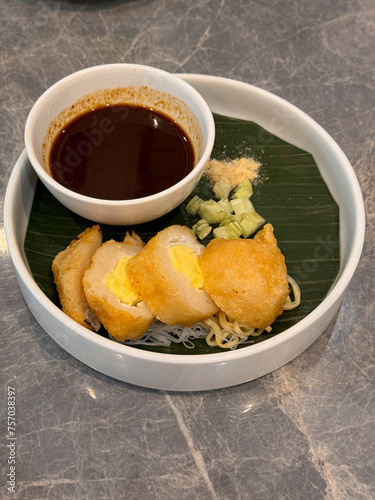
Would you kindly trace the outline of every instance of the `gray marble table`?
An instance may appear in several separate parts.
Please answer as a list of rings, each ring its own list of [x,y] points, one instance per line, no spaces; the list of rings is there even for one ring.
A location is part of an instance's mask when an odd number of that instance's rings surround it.
[[[131,62],[153,65],[172,72],[198,73],[223,76],[257,85],[290,101],[318,121],[340,145],[352,163],[360,182],[367,209],[367,238],[362,258],[336,319],[308,350],[284,367],[260,379],[233,388],[201,393],[168,393],[138,388],[109,378],[85,366],[61,349],[40,327],[24,303],[8,253],[1,223],[0,244],[1,279],[0,286],[1,338],[1,445],[0,498],[35,499],[268,499],[302,499],[367,500],[375,498],[375,437],[374,260],[375,14],[375,0],[220,0],[0,0],[0,76],[1,100],[0,197],[1,209],[10,172],[23,148],[23,124],[34,101],[51,84],[71,72],[100,63]],[[15,387],[17,436],[15,494],[7,490],[9,448],[6,439],[6,392],[8,385]]]

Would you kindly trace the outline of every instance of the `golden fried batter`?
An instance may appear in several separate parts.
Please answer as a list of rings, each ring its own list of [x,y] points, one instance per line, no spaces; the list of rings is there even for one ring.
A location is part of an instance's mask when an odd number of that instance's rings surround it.
[[[249,327],[256,328],[264,328],[273,323],[277,316],[281,314],[289,292],[287,270],[284,257],[278,247],[271,224],[266,224],[263,229],[252,239],[225,240],[220,238],[212,240],[208,245],[199,260],[199,264],[203,273],[204,287],[219,308],[225,312],[232,320],[237,320]]]
[[[63,312],[84,327],[97,331],[101,325],[90,308],[85,297],[82,282],[83,274],[90,263],[93,255],[100,246],[102,242],[102,234],[99,225],[95,225],[78,235],[78,239],[72,241],[67,248],[59,253],[52,262],[52,269]]]
[[[205,248],[196,239],[192,231],[186,227],[175,225],[161,231],[147,243],[143,250],[130,260],[127,267],[133,286],[156,316],[163,322],[169,325],[191,326],[217,312],[217,307],[202,287],[202,279],[197,260]]]
[[[136,340],[145,332],[154,320],[154,316],[132,287],[128,277],[126,269],[128,261],[142,249],[143,243],[135,233],[131,236],[127,233],[124,242],[118,242],[111,240],[104,243],[95,253],[92,259],[92,263],[84,273],[83,282],[84,290],[88,303],[110,335],[118,341]]]

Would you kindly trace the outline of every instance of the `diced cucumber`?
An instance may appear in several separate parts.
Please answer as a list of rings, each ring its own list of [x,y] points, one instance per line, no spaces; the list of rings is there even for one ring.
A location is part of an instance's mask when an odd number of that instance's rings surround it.
[[[249,178],[238,185],[233,195],[231,200],[227,200],[232,188],[230,184],[222,182],[216,182],[213,187],[213,191],[220,201],[212,199],[205,201],[198,196],[194,196],[187,205],[186,209],[190,214],[194,215],[198,213],[201,218],[197,223],[193,225],[192,229],[199,239],[204,239],[213,231],[213,236],[228,239],[235,239],[241,237],[247,238],[261,227],[265,222],[264,218],[257,213],[250,199],[253,193],[253,190]],[[220,225],[213,229],[211,225]]]
[[[251,211],[240,221],[240,225],[242,229],[244,238],[246,238],[255,232],[260,227],[265,223],[265,219],[256,212],[255,211]]]
[[[232,214],[233,212],[233,208],[231,202],[227,199],[229,198],[222,198],[217,202],[224,210],[227,214]]]
[[[213,191],[217,197],[217,198],[221,199],[224,198],[228,198],[229,194],[231,190],[231,185],[228,183],[220,182],[216,182],[213,187]]]
[[[211,232],[212,228],[205,219],[200,219],[197,223],[193,225],[192,229],[195,234],[200,238],[198,239],[204,239]]]
[[[235,213],[239,215],[245,214],[255,210],[253,205],[249,199],[245,198],[235,198],[237,199],[232,199],[230,202],[232,206]]]
[[[237,199],[242,198],[248,199],[252,196],[253,192],[252,186],[249,180],[250,179],[245,180],[239,184],[234,194],[233,195],[233,199]]]
[[[197,233],[198,238],[202,240],[208,236],[208,235],[212,230],[212,226],[208,225],[207,226],[201,227],[198,229],[196,235]]]
[[[232,222],[238,222],[238,224],[241,220],[241,215],[233,214],[228,214],[223,220],[220,224],[220,226],[226,226],[230,224]]]
[[[195,215],[199,210],[199,208],[203,202],[203,201],[200,197],[196,196],[194,196],[189,202],[186,207],[187,212],[193,215]]]
[[[220,204],[213,200],[209,200],[202,203],[199,208],[199,213],[200,217],[205,219],[210,224],[217,224],[221,222],[225,217],[226,213],[224,209]]]
[[[239,238],[242,234],[242,229],[239,223],[237,222],[232,222],[227,225],[223,226],[220,226],[214,229],[213,232],[214,237],[227,239],[227,240]]]

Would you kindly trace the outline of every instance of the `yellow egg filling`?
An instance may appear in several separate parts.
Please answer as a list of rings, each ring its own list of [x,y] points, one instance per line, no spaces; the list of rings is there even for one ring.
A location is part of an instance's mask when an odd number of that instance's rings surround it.
[[[122,257],[117,263],[114,269],[111,273],[106,276],[105,281],[106,286],[111,290],[113,294],[117,296],[123,303],[129,306],[133,306],[140,302],[141,300],[138,294],[133,287],[130,281],[127,271],[126,267],[130,257]]]
[[[203,289],[203,277],[199,266],[197,257],[195,255],[193,249],[183,245],[175,245],[170,248],[169,252],[171,257],[172,263],[175,269],[185,274],[191,283],[192,287],[199,289]]]

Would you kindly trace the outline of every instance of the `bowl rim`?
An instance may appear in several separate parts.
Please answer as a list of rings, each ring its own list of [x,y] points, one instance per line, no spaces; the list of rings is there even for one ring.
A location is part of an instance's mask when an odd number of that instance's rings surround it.
[[[16,222],[11,216],[15,208],[15,196],[18,183],[21,175],[22,163],[27,161],[27,152],[23,152],[16,164],[9,180],[4,205],[4,228],[10,254],[17,271],[22,278],[34,297],[46,308],[66,327],[105,349],[125,356],[153,363],[161,363],[169,365],[178,365],[185,363],[192,365],[209,365],[239,360],[266,350],[270,347],[284,344],[323,317],[325,313],[340,300],[354,273],[361,255],[364,241],[365,229],[365,215],[363,199],[358,180],[353,169],[344,153],[328,133],[314,120],[305,113],[287,101],[273,94],[246,83],[232,80],[226,78],[201,75],[184,74],[179,77],[203,82],[207,79],[220,83],[233,85],[249,89],[256,94],[260,92],[268,97],[273,102],[293,107],[296,113],[308,123],[328,145],[338,159],[347,178],[354,196],[354,204],[353,209],[356,214],[357,223],[353,230],[355,240],[347,256],[345,266],[341,262],[339,274],[329,293],[315,309],[295,325],[277,335],[262,342],[236,350],[217,353],[187,355],[152,352],[124,345],[98,335],[79,325],[66,315],[43,293],[34,280],[26,265],[19,247],[17,243]]]
[[[41,94],[31,108],[26,120],[24,132],[24,141],[30,162],[39,177],[46,186],[50,186],[61,195],[66,196],[82,203],[89,203],[95,206],[104,206],[122,208],[128,207],[141,206],[174,193],[187,184],[201,172],[210,157],[215,139],[215,125],[211,110],[206,102],[196,89],[182,79],[173,74],[163,70],[146,65],[127,63],[115,63],[94,66],[82,69],[66,76],[57,81]],[[32,145],[32,129],[44,100],[59,89],[62,85],[69,84],[81,79],[83,75],[105,73],[111,70],[117,72],[125,69],[132,70],[151,71],[166,78],[178,83],[183,89],[192,95],[199,105],[207,127],[207,140],[200,159],[188,175],[172,186],[164,190],[149,196],[127,200],[111,200],[100,198],[96,198],[81,194],[67,188],[54,179],[44,168],[39,161]]]

